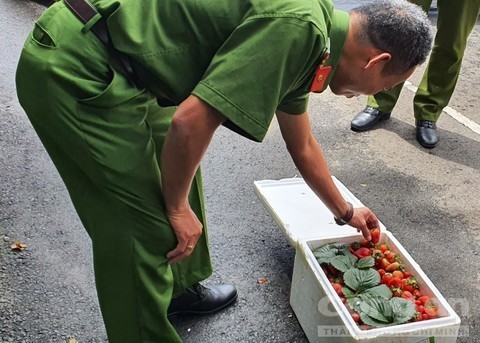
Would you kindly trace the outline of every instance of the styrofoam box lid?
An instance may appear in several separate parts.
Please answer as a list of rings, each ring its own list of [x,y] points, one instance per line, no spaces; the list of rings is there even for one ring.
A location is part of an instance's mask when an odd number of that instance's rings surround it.
[[[302,178],[287,178],[279,180],[269,180],[255,181],[254,184],[255,191],[264,205],[288,238],[291,244],[295,247],[300,240],[315,238],[324,238],[346,234],[353,234],[357,232],[356,229],[348,225],[340,226],[335,223],[333,215],[330,211],[315,194]],[[363,207],[363,205],[338,179],[333,176],[333,180],[345,200],[351,202],[354,207]],[[381,224],[382,232],[386,228]]]

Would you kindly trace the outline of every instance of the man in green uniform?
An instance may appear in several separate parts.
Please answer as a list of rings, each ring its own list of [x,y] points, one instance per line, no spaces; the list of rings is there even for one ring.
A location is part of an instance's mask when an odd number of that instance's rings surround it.
[[[420,9],[402,0],[384,1],[361,8],[351,14],[335,11],[330,1],[262,0],[226,1],[204,0],[94,0],[91,6],[78,0],[65,0],[50,7],[37,22],[23,49],[16,75],[18,98],[66,185],[74,205],[92,241],[95,275],[100,305],[110,343],[179,342],[180,338],[168,320],[168,315],[186,313],[213,313],[233,303],[237,296],[235,287],[227,285],[204,287],[198,283],[211,275],[200,169],[200,162],[216,129],[222,124],[253,140],[262,141],[275,112],[288,149],[305,180],[336,217],[339,224],[348,223],[369,238],[371,229],[378,226],[378,220],[368,208],[354,208],[343,199],[333,182],[321,150],[311,132],[307,110],[309,90],[321,92],[329,85],[334,93],[347,96],[375,93],[405,80],[428,55],[432,37],[426,16]],[[107,49],[100,39],[102,25],[107,28],[113,49]],[[377,35],[383,24],[375,17],[388,19],[393,31]],[[407,39],[388,38],[395,35],[395,28],[400,28]],[[85,21],[81,11],[93,12]],[[136,88],[128,80],[136,80]]]
[[[416,138],[420,145],[426,148],[434,148],[439,141],[436,125],[438,119],[443,110],[448,104],[454,91],[457,82],[468,37],[476,23],[479,14],[480,0],[437,0],[438,9],[437,28],[434,45],[428,64],[414,98],[413,109],[416,126]],[[381,92],[368,97],[366,108],[355,116],[350,124],[353,131],[366,131],[376,126],[379,121],[388,119],[399,97],[403,84],[399,85],[390,90]],[[431,6],[432,0],[408,0],[421,6],[427,13]]]

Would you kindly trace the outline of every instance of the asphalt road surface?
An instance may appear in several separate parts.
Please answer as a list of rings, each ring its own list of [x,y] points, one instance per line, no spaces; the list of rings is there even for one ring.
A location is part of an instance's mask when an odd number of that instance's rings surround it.
[[[365,106],[365,97],[350,100],[327,93],[312,96],[310,108],[314,133],[323,148],[333,174],[372,210],[410,253],[461,317],[463,330],[457,342],[480,342],[480,296],[480,199],[480,107],[478,97],[480,85],[480,28],[478,24],[470,38],[460,79],[447,113],[442,114],[438,123],[440,142],[434,150],[423,149],[415,142],[411,87],[419,84],[422,67],[410,79],[411,89],[405,88],[391,119],[370,132],[354,133],[349,128],[351,117]],[[106,338],[96,298],[89,241],[75,213],[63,184],[16,100],[14,84],[15,67],[23,42],[35,19],[45,9],[41,5],[21,0],[1,0],[0,5],[0,263],[0,342],[29,342],[33,343],[64,342],[71,336],[81,342],[105,342]],[[263,144],[250,142],[224,129],[217,133],[203,163],[212,258],[216,270],[207,283],[234,283],[238,287],[239,299],[236,305],[213,317],[177,319],[174,324],[185,342],[307,342],[303,332],[289,305],[290,285],[295,251],[254,193],[252,184],[256,180],[288,178],[298,174],[285,149],[277,125],[274,121]],[[16,241],[22,241],[29,248],[21,252],[13,252],[9,246]],[[267,284],[258,284],[258,278],[268,279]]]

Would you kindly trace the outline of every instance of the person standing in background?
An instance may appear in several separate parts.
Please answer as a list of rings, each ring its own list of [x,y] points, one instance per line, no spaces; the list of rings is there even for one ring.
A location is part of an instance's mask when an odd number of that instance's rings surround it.
[[[434,148],[439,140],[436,123],[443,110],[448,104],[454,91],[459,75],[468,37],[476,23],[479,14],[480,0],[437,0],[437,6],[438,10],[437,31],[432,52],[426,69],[414,98],[414,113],[416,128],[416,138],[419,144],[426,148]],[[366,108],[357,114],[351,122],[351,130],[356,131],[366,131],[375,127],[380,121],[389,119],[392,111],[399,97],[403,84],[399,84],[395,87],[368,97]],[[428,12],[432,4],[432,0],[408,0],[422,7],[424,11]]]

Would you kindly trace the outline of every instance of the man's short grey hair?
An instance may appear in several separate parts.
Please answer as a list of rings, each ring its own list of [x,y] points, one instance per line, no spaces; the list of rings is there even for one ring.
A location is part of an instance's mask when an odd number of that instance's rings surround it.
[[[432,47],[433,36],[433,32],[426,13],[418,6],[403,0],[378,0],[353,9],[351,13],[359,16],[362,28],[357,38],[364,42],[369,43],[373,46],[381,51],[387,52],[391,54],[392,58],[385,68],[384,74],[401,74],[425,62]]]

